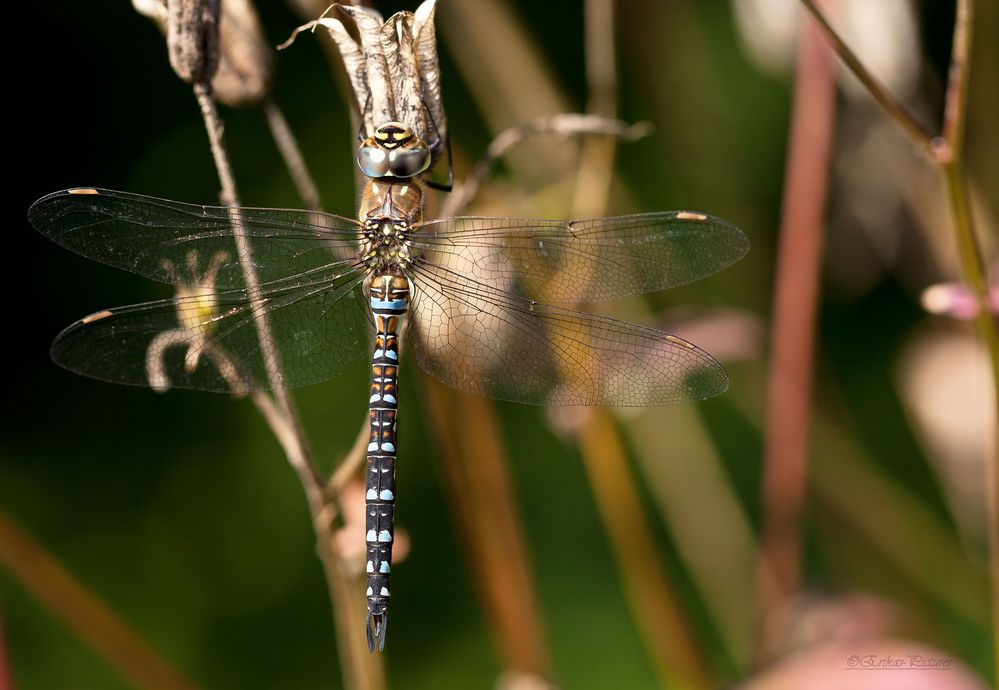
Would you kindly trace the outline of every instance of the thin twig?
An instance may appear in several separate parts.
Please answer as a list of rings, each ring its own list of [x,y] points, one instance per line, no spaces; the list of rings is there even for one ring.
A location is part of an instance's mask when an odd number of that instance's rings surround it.
[[[643,643],[664,687],[710,688],[709,674],[682,607],[660,558],[650,554],[650,546],[654,541],[648,515],[642,510],[636,478],[630,466],[622,438],[609,412],[602,409],[587,410],[576,429],[574,435],[604,528],[613,550],[626,597]],[[616,123],[617,91],[615,60],[615,14],[612,0],[587,0],[585,25],[586,67],[588,94],[587,116],[594,122]],[[606,214],[614,173],[617,137],[587,137],[583,140],[572,206],[572,217],[597,217]]]
[[[325,489],[326,494],[331,497],[336,497],[349,480],[359,469],[366,460],[366,451],[370,436],[370,426],[366,416],[352,447],[340,462],[327,483]]]
[[[331,535],[323,490],[325,481],[311,459],[301,423],[289,393],[284,385],[276,346],[263,305],[261,290],[248,240],[235,209],[239,202],[233,174],[224,145],[223,128],[208,84],[201,82],[194,85],[194,91],[203,115],[221,185],[223,203],[230,207],[234,238],[252,307],[269,384],[274,396],[274,406],[266,395],[255,395],[253,399],[284,448],[289,463],[298,475],[307,499],[317,539],[317,552],[327,578],[345,682],[348,689],[384,687],[383,674],[379,662],[368,658],[361,628],[352,609],[360,591],[345,571]]]
[[[472,581],[477,590],[496,646],[504,662],[504,668],[542,679],[550,675],[551,662],[541,624],[537,594],[533,584],[527,546],[524,539],[498,425],[491,402],[484,398],[453,390],[427,376],[422,376],[420,390],[436,442],[437,456],[467,557],[474,574]],[[464,423],[456,425],[451,422],[459,413]],[[534,680],[535,685],[542,686],[541,680]]]
[[[963,151],[964,127],[966,120],[967,90],[967,77],[972,39],[973,13],[973,0],[958,0],[957,4],[952,44],[952,54],[947,86],[942,133],[943,140],[948,144],[950,151],[950,158],[960,158]]]
[[[996,323],[989,307],[988,287],[981,250],[977,241],[970,207],[967,182],[965,178],[963,157],[960,153],[961,147],[953,147],[952,151],[959,154],[942,167],[951,207],[952,217],[964,279],[977,297],[978,309],[975,317],[976,329],[989,354],[992,371],[993,401],[993,439],[992,458],[987,460],[984,467],[991,590],[994,659],[997,681],[999,681],[999,336]],[[956,129],[960,130],[964,126],[958,125]]]
[[[642,501],[629,465],[623,443],[608,412],[602,409],[587,410],[587,418],[577,431],[576,438],[596,503],[613,549],[628,601],[663,687],[702,689],[712,687],[707,663],[701,654],[677,595],[661,562],[649,556],[650,547],[656,541],[646,516],[641,509]]]
[[[285,423],[291,432],[289,438],[293,443],[293,452],[288,455],[288,459],[302,478],[311,504],[321,505],[321,493],[319,489],[323,482],[309,455],[302,428],[289,393],[283,384],[283,377],[278,360],[278,352],[264,306],[260,285],[249,242],[238,214],[234,209],[239,206],[239,200],[231,167],[224,147],[223,128],[208,84],[200,82],[194,85],[194,90],[208,133],[212,152],[222,188],[221,193],[223,204],[229,207],[237,253],[243,270],[269,385]]]
[[[771,645],[769,619],[783,610],[798,588],[800,560],[801,520],[804,508],[810,419],[812,372],[815,348],[815,327],[822,248],[823,224],[835,104],[835,75],[833,59],[814,24],[805,21],[801,26],[778,249],[774,301],[772,348],[768,369],[763,488],[764,521],[758,576],[758,593],[763,654]]]
[[[541,117],[521,125],[509,128],[495,137],[487,149],[486,153],[473,170],[447,200],[441,210],[441,217],[449,217],[461,214],[475,197],[482,183],[487,180],[496,161],[514,146],[528,138],[539,136],[574,137],[586,135],[604,135],[634,141],[648,135],[651,129],[647,123],[630,124],[611,118],[593,115],[565,113]]]
[[[612,0],[587,0],[585,7],[585,49],[588,93],[587,115],[614,118],[617,114],[617,88],[615,68],[615,17]],[[572,208],[574,217],[596,217],[605,214],[613,177],[616,143],[613,137],[587,137],[583,140]]]
[[[993,411],[993,438],[992,459],[985,464],[985,481],[992,619],[993,665],[997,688],[999,688],[999,332],[990,308],[990,292],[985,261],[976,234],[965,173],[964,142],[968,96],[968,71],[971,57],[974,11],[974,0],[958,0],[952,43],[952,55],[946,94],[942,139],[946,147],[936,147],[937,159],[944,176],[951,207],[953,223],[964,280],[977,298],[976,329],[989,354],[992,371]]]
[[[299,145],[280,108],[273,100],[269,99],[264,102],[263,107],[272,135],[299,194],[306,208],[315,211],[321,210],[321,204],[319,192],[310,175]]]
[[[868,71],[864,65],[836,32],[813,0],[801,0],[821,28],[837,54],[887,113],[893,117],[912,139],[916,143],[929,152],[934,135],[928,128],[921,123],[898,101],[892,96],[884,85]]]
[[[251,396],[252,401],[275,436],[285,453],[289,457],[298,453],[298,443],[294,430],[277,406],[273,398],[262,391],[255,391]]]

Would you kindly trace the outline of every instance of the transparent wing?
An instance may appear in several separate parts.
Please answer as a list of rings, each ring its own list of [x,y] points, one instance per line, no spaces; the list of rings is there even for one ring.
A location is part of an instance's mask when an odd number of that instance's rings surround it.
[[[313,272],[311,281],[286,281],[265,285],[263,298],[255,308],[267,314],[275,345],[272,351],[261,351],[253,310],[245,290],[214,291],[204,288],[182,288],[177,298],[101,311],[74,323],[59,335],[52,346],[52,357],[60,366],[97,379],[161,389],[175,387],[238,393],[270,387],[265,367],[276,361],[285,375],[280,385],[287,387],[306,385],[338,375],[369,351],[372,329],[361,287],[363,276],[334,267]]]
[[[360,238],[359,223],[352,219],[325,213],[297,210],[245,208],[232,209],[188,204],[111,190],[80,188],[53,193],[38,200],[28,211],[29,222],[42,234],[59,244],[88,258],[163,282],[176,284],[180,273],[190,264],[192,255],[204,261],[218,256],[215,283],[219,289],[241,288],[245,285],[233,236],[233,221],[239,222],[248,238],[253,261],[262,282],[278,280],[327,265],[332,261],[350,262],[356,258]]]
[[[750,242],[741,230],[721,219],[694,212],[676,211],[577,221],[555,221],[528,219],[467,217],[438,220],[420,224],[412,237],[414,245],[424,253],[428,261],[459,273],[473,273],[484,283],[509,285],[512,290],[529,299],[566,304],[603,301],[627,295],[651,292],[691,282],[726,268],[746,254]]]
[[[710,355],[682,339],[654,329],[532,301],[476,281],[467,274],[421,263],[412,268],[411,277],[415,286],[411,320],[405,343],[423,369],[450,386],[487,397],[531,404],[641,406],[665,405],[704,399],[720,394],[728,387],[726,371]]]

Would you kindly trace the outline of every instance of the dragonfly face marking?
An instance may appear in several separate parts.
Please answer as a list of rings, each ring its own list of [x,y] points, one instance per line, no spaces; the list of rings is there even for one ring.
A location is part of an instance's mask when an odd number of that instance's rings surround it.
[[[405,144],[412,140],[415,136],[413,132],[404,124],[399,122],[388,122],[376,127],[373,137],[378,143],[388,149],[393,149]]]
[[[402,179],[413,177],[427,170],[432,160],[431,152],[426,143],[403,123],[391,122],[378,126],[372,135],[363,141],[357,154],[357,163],[362,172],[369,178],[377,179],[386,177]]]

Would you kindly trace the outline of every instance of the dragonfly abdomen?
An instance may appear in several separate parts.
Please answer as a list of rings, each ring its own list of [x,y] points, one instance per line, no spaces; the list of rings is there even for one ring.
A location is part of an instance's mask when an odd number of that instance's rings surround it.
[[[403,275],[384,274],[373,277],[369,289],[370,305],[376,327],[376,337],[372,360],[372,376],[369,401],[369,442],[367,450],[366,507],[366,559],[368,616],[367,631],[369,650],[383,649],[390,592],[389,583],[394,535],[397,387],[399,350],[398,343],[399,326],[409,307],[409,283]]]

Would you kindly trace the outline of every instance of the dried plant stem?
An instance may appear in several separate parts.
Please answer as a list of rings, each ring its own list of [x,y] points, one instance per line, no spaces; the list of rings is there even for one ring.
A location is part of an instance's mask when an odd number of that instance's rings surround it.
[[[630,472],[625,450],[608,412],[600,409],[588,410],[588,419],[579,427],[576,436],[593,491],[623,580],[628,600],[663,687],[692,689],[712,687],[705,662],[700,655],[676,596],[669,586],[669,579],[658,560],[647,556],[655,540],[641,507],[641,500]]]
[[[367,445],[370,439],[370,426],[367,418],[365,418],[352,447],[340,462],[327,483],[326,488],[327,495],[335,497],[348,481],[360,468],[366,460]]]
[[[198,686],[160,656],[94,594],[82,584],[38,543],[5,514],[0,511],[0,564],[47,608],[58,616],[113,667],[138,688],[150,690],[197,690]],[[3,686],[3,670],[0,662],[0,686]]]
[[[801,27],[782,211],[775,285],[772,346],[767,377],[767,412],[765,424],[763,494],[764,519],[758,577],[758,592],[762,650],[770,647],[769,618],[781,613],[798,588],[801,528],[806,483],[812,373],[815,345],[815,327],[827,182],[835,103],[834,63],[813,22],[804,22]]]
[[[838,35],[812,0],[801,0],[819,23],[838,55],[861,81],[877,101],[911,138],[914,143],[928,153],[931,160],[942,173],[950,203],[953,225],[963,278],[975,296],[978,304],[976,327],[988,352],[992,369],[993,399],[993,437],[997,440],[991,460],[986,467],[986,489],[988,493],[989,535],[994,666],[999,683],[999,336],[989,303],[989,289],[983,257],[974,227],[965,175],[964,148],[964,131],[967,118],[968,76],[973,32],[974,0],[958,0],[952,44],[952,54],[945,100],[944,119],[939,137],[920,125],[905,108],[894,99],[878,81],[873,78],[862,63]]]
[[[306,208],[315,211],[321,210],[321,202],[318,190],[310,175],[299,145],[284,116],[283,112],[273,100],[268,99],[264,102],[263,107],[272,135],[301,198]]]
[[[936,158],[946,183],[963,278],[977,298],[976,328],[991,360],[994,417],[992,459],[984,466],[987,498],[988,531],[993,643],[993,664],[995,684],[999,689],[999,336],[995,320],[990,309],[989,288],[984,258],[978,241],[969,201],[968,185],[965,177],[964,134],[967,117],[968,73],[972,44],[974,9],[973,0],[958,0],[952,44],[952,55],[946,95],[942,139],[933,141]]]
[[[384,678],[379,659],[369,657],[363,637],[363,628],[358,622],[364,619],[354,611],[352,605],[360,593],[344,570],[331,535],[330,515],[326,508],[324,493],[325,482],[312,461],[301,423],[289,393],[283,385],[283,377],[277,357],[277,349],[261,299],[261,291],[249,243],[237,214],[232,213],[233,233],[251,304],[269,384],[274,396],[273,400],[262,394],[253,396],[254,401],[282,445],[289,463],[298,475],[306,496],[317,540],[317,553],[323,565],[331,600],[344,676],[345,686],[352,689],[384,687]],[[196,82],[194,92],[203,116],[220,182],[222,201],[226,206],[237,207],[239,202],[235,181],[225,148],[222,124],[208,83]]]
[[[463,542],[495,644],[502,654],[505,668],[543,678],[549,677],[551,666],[540,619],[523,532],[517,514],[498,427],[490,402],[483,398],[454,391],[427,376],[422,376],[420,388],[432,426],[442,470]],[[463,421],[459,426],[452,423],[460,416]]]
[[[999,337],[996,330],[996,323],[988,305],[988,286],[981,251],[976,240],[968,198],[968,190],[961,156],[957,155],[952,161],[941,168],[946,182],[964,278],[978,298],[979,306],[975,321],[976,329],[990,356],[992,369],[994,427],[993,432],[994,444],[991,461],[985,462],[985,487],[987,498],[989,557],[993,635],[993,658],[997,684],[999,689]]]
[[[587,109],[588,114],[608,118],[617,117],[617,90],[615,68],[615,17],[612,0],[587,0],[585,7],[585,42],[586,70],[589,95]],[[613,137],[586,137],[582,144],[579,168],[572,207],[575,217],[596,217],[605,214],[613,177],[616,143]]]
[[[944,120],[942,130],[942,137],[958,155],[964,150],[964,132],[966,121],[968,91],[967,82],[971,50],[974,6],[972,0],[957,0],[955,22],[952,41],[952,53],[945,101]]]
[[[836,53],[844,62],[886,112],[890,114],[914,141],[927,145],[933,136],[930,130],[912,116],[904,106],[891,95],[883,84],[872,75],[834,30],[814,0],[800,0],[812,15],[832,44]]]
[[[344,560],[338,552],[329,529],[329,521],[321,511],[314,523],[317,536],[317,553],[323,565],[333,607],[333,616],[345,688],[352,690],[380,690],[386,687],[382,655],[369,653],[362,624],[365,619],[366,611],[361,580],[347,572]]]
[[[666,571],[654,553],[654,538],[647,514],[641,510],[640,496],[619,431],[607,410],[588,410],[575,430],[575,437],[607,536],[612,546],[633,616],[643,642],[664,687],[701,688],[710,686],[707,669]],[[585,32],[588,97],[588,117],[615,122],[617,93],[615,67],[615,18],[613,0],[587,0]],[[614,173],[616,137],[590,137],[583,140],[572,206],[573,217],[597,217],[606,214]]]
[[[292,451],[287,458],[303,480],[310,503],[321,504],[321,477],[311,461],[301,424],[288,391],[283,385],[283,375],[277,360],[278,352],[263,305],[260,284],[248,239],[237,214],[232,213],[233,233],[236,248],[247,285],[247,289],[269,385],[273,393],[282,421],[287,427],[287,440]],[[210,84],[200,81],[194,85],[194,92],[203,116],[208,134],[214,161],[219,175],[223,205],[236,208],[240,204],[234,178],[225,148],[222,123],[212,96]]]
[[[427,376],[420,376],[419,388],[438,452],[436,456],[454,514],[465,557],[474,575],[472,579],[495,646],[502,658],[505,679],[517,678],[529,686],[548,687],[551,664],[533,581],[528,550],[517,511],[512,485],[507,473],[507,461],[492,403],[485,399],[456,391]],[[426,212],[429,217],[443,216],[432,211],[435,198],[430,198]],[[465,421],[460,426],[452,422],[459,417]]]

